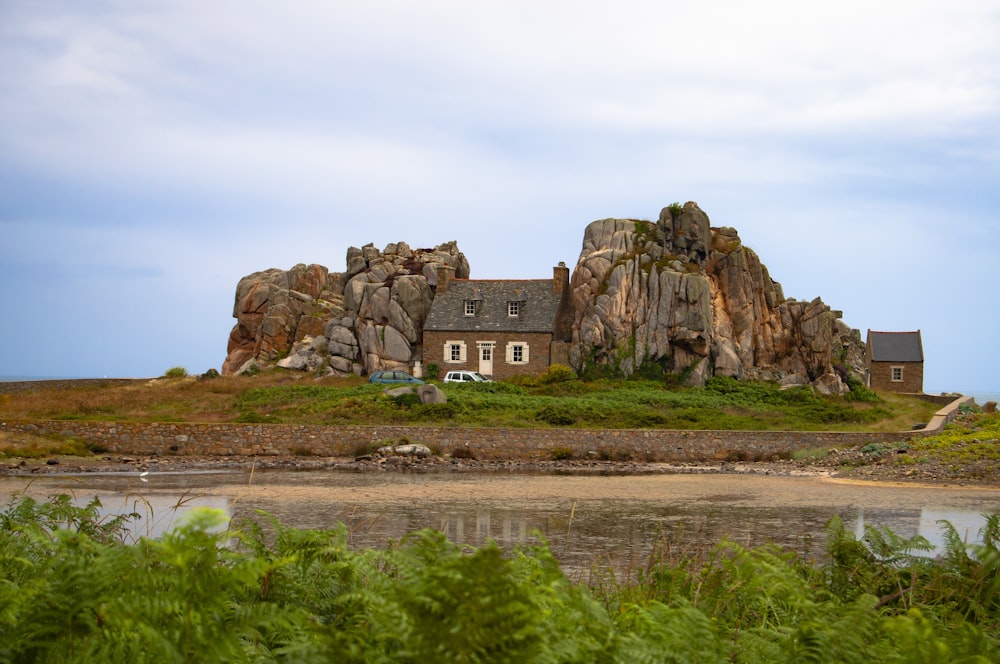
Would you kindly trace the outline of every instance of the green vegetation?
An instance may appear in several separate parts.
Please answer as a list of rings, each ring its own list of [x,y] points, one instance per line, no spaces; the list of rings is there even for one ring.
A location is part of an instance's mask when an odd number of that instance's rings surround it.
[[[167,370],[164,375],[165,378],[183,378],[188,376],[187,370],[183,367],[179,366],[175,366]]]
[[[945,431],[939,435],[915,440],[911,448],[916,452],[921,451],[930,452],[943,461],[989,460],[995,462],[1000,461],[1000,411],[988,414],[970,412],[946,426]]]
[[[0,459],[5,458],[38,459],[54,456],[72,456],[85,457],[97,453],[101,453],[106,450],[99,444],[82,442],[73,438],[33,434],[16,436],[0,431]]]
[[[79,387],[0,395],[0,417],[12,419],[69,419],[114,421],[219,422],[331,424],[390,424],[519,427],[636,428],[779,430],[909,430],[914,422],[927,422],[937,406],[917,399],[895,395],[857,400],[819,395],[808,387],[784,389],[773,383],[742,382],[722,377],[711,378],[703,388],[684,387],[666,379],[578,379],[570,368],[556,365],[538,377],[519,377],[510,381],[463,385],[439,384],[449,399],[443,404],[421,404],[414,394],[388,398],[380,385],[370,385],[361,378],[301,380],[284,372],[264,374],[254,377],[221,377],[213,380],[181,381],[163,380],[125,386]]]
[[[645,381],[610,380],[585,382],[565,378],[552,381],[552,374],[518,384],[494,383],[455,386],[443,385],[449,400],[444,404],[425,405],[407,397],[385,398],[378,386],[361,385],[349,388],[318,386],[284,386],[246,390],[235,402],[240,411],[266,412],[285,422],[315,421],[322,423],[445,423],[474,426],[565,426],[611,428],[744,429],[798,429],[809,430],[856,425],[868,425],[891,416],[891,411],[879,405],[849,403],[842,399],[823,397],[806,388],[783,390],[770,384],[742,383],[731,379],[713,378],[704,389],[668,389],[661,384]]]
[[[947,550],[938,559],[920,557],[928,542],[869,527],[859,540],[836,519],[829,524],[826,559],[816,562],[771,545],[748,549],[728,541],[699,553],[664,537],[644,564],[625,576],[595,567],[589,583],[570,582],[545,544],[503,552],[493,542],[478,548],[455,545],[435,530],[418,531],[383,549],[350,549],[348,529],[298,530],[261,519],[227,530],[219,512],[197,509],[188,522],[158,539],[134,538],[127,527],[139,514],[100,519],[97,502],[75,508],[66,495],[44,502],[16,497],[0,514],[0,660],[12,662],[622,662],[988,662],[1000,660],[1000,517],[989,515],[980,545],[966,546],[953,528],[946,531]]]

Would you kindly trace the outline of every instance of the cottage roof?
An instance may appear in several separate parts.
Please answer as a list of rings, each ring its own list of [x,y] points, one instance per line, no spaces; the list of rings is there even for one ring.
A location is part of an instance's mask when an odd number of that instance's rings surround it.
[[[920,331],[902,332],[885,332],[868,330],[868,343],[871,350],[872,361],[883,362],[923,362],[922,344]]]
[[[553,292],[553,279],[525,280],[483,280],[449,279],[446,292],[437,292],[424,326],[425,330],[436,331],[548,332],[552,332],[561,295]],[[508,307],[510,301],[518,302],[518,316],[510,316]],[[466,315],[466,301],[475,301],[475,315]]]

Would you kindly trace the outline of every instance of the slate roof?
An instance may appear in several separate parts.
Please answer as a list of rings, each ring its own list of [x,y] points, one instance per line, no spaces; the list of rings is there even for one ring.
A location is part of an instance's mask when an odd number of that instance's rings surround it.
[[[438,331],[553,332],[554,323],[561,295],[553,292],[553,279],[525,280],[473,280],[449,279],[446,293],[436,293],[424,326],[425,330]],[[515,317],[508,316],[508,301],[519,301],[519,315]],[[476,301],[476,315],[465,316],[465,304],[468,299]]]
[[[919,330],[911,332],[882,332],[868,330],[868,343],[870,347],[872,360],[879,362],[923,362],[922,342]]]

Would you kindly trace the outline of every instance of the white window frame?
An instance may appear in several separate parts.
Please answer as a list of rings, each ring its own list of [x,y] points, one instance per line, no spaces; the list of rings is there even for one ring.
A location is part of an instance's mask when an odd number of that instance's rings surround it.
[[[890,382],[903,382],[904,378],[904,366],[895,365],[890,367]]]
[[[476,300],[465,300],[464,308],[464,315],[468,317],[475,316],[476,312]]]
[[[526,341],[513,341],[506,344],[505,359],[508,364],[524,365],[529,363],[530,359],[529,352],[529,347]],[[521,351],[521,357],[519,360],[515,360],[515,348],[520,347]]]
[[[518,317],[520,312],[520,301],[508,301],[508,317]]]
[[[449,364],[464,364],[467,360],[467,346],[465,342],[460,340],[449,340],[445,342],[443,352],[443,362]],[[453,349],[458,348],[458,359],[454,359]]]

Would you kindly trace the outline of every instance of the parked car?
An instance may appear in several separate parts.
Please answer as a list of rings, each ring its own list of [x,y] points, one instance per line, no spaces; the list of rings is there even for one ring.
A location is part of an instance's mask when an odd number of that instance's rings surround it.
[[[444,381],[445,383],[456,382],[493,382],[492,380],[477,372],[471,371],[450,371],[445,376]]]
[[[371,373],[368,383],[399,384],[422,384],[425,382],[403,371],[395,370],[385,370]]]

